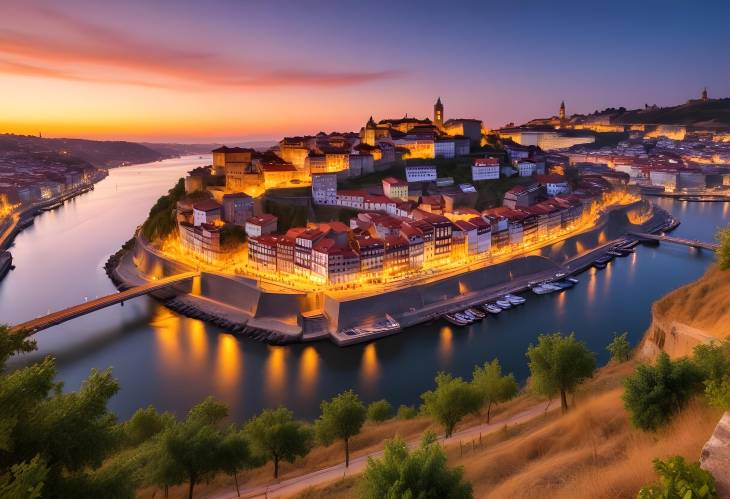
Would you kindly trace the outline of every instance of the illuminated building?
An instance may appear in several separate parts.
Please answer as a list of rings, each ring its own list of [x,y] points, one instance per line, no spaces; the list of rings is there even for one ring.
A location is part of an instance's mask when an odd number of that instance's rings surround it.
[[[425,263],[433,261],[435,251],[434,234],[435,230],[434,226],[425,220],[414,220],[416,219],[404,222],[403,226],[409,226],[418,230],[420,233],[423,240],[423,255]]]
[[[203,263],[213,264],[217,263],[221,258],[220,237],[220,231],[216,226],[205,223],[195,226],[185,222],[180,222],[178,225],[178,231],[181,248],[186,252],[201,260]]]
[[[534,175],[536,171],[537,166],[535,162],[528,160],[519,160],[516,165],[518,170],[519,176],[524,177],[528,177]]]
[[[490,254],[491,250],[491,225],[480,216],[476,216],[469,219],[468,222],[475,226],[477,230],[476,237],[476,250],[474,254],[486,256]]]
[[[392,177],[387,177],[382,180],[383,194],[392,199],[399,199],[405,201],[408,199],[408,182]]]
[[[245,226],[246,220],[253,216],[254,206],[254,202],[252,197],[242,192],[240,193],[228,193],[223,195],[222,209],[223,213],[222,219],[226,222],[241,226]]]
[[[473,163],[472,167],[472,181],[494,180],[499,179],[500,173],[500,164],[498,158],[488,157],[486,158],[476,158]]]
[[[313,203],[321,205],[333,205],[337,204],[337,178],[336,174],[314,174],[312,177],[312,191]]]
[[[290,229],[284,236],[279,238],[277,242],[276,251],[277,260],[276,261],[276,271],[285,274],[294,274],[294,252],[296,236],[305,229]]]
[[[475,119],[449,119],[444,125],[445,130],[448,135],[453,137],[458,136],[466,137],[472,145],[476,146],[480,144],[482,136],[482,121]]]
[[[312,249],[311,274],[313,280],[323,283],[334,284],[336,285],[350,282],[358,278],[360,268],[360,259],[358,255],[348,247],[342,247],[337,245],[335,240],[328,238],[322,238],[315,243]]]
[[[406,178],[407,182],[411,183],[416,182],[429,182],[437,180],[437,170],[436,166],[406,166],[405,168]]]
[[[250,236],[248,240],[248,256],[249,264],[256,270],[264,272],[273,272],[277,271],[277,247],[279,238],[271,234],[265,234],[257,236]]]
[[[453,223],[452,238],[452,255],[457,258],[467,256],[474,256],[478,253],[477,248],[477,227],[473,224],[464,220],[460,220]]]
[[[299,169],[303,169],[307,158],[310,152],[308,141],[305,137],[286,137],[279,142],[278,156],[283,160],[294,165]]]
[[[381,211],[389,214],[394,215],[396,210],[396,202],[388,197],[375,195],[368,195],[364,197],[363,204],[363,209],[367,211]]]
[[[224,146],[212,151],[214,174],[219,175],[224,172],[225,176],[227,189],[234,191],[241,191],[247,184],[251,183],[251,179],[245,178],[255,172],[251,171],[254,149],[235,147],[231,148]]]
[[[213,200],[205,200],[193,204],[193,216],[194,224],[196,227],[202,224],[214,224],[221,220],[221,205]]]
[[[563,122],[566,120],[566,109],[564,101],[562,101],[559,110],[559,119],[562,123]]]
[[[312,252],[315,243],[325,236],[324,232],[314,228],[308,228],[297,235],[295,240],[294,255],[294,272],[298,275],[309,277],[312,265]]]
[[[409,249],[409,243],[402,235],[392,235],[384,238],[384,274],[388,276],[398,275],[407,272],[410,266]]]
[[[354,237],[353,246],[360,256],[360,271],[363,278],[367,281],[378,281],[382,276],[385,246],[382,239],[372,237],[366,234],[362,234]]]
[[[434,105],[434,117],[433,121],[436,126],[443,129],[444,123],[444,107],[439,97]]]
[[[273,233],[277,231],[278,220],[276,216],[269,214],[263,214],[259,216],[253,216],[246,220],[245,229],[246,234],[250,237],[258,237],[262,235]]]
[[[408,250],[409,270],[416,270],[422,268],[424,263],[424,240],[422,232],[418,228],[405,224],[401,224],[400,229],[400,234],[405,238],[408,243]]]
[[[554,174],[548,175],[538,175],[535,180],[541,185],[543,185],[546,189],[548,196],[554,196],[567,193],[570,191],[569,185],[565,176]]]
[[[423,211],[429,213],[440,215],[444,213],[445,207],[445,203],[444,198],[440,195],[437,194],[435,195],[420,196],[419,202],[418,209]]]
[[[360,210],[364,209],[365,198],[368,194],[366,192],[357,190],[338,190],[336,197],[336,205],[342,206]]]
[[[545,196],[545,192],[544,188],[538,184],[534,183],[526,186],[524,185],[517,185],[506,192],[503,199],[503,206],[513,209],[518,207],[529,206],[533,205]]]
[[[375,146],[376,142],[376,130],[377,126],[373,119],[372,115],[363,129],[361,137],[361,141],[365,144],[371,146]]]
[[[455,156],[455,140],[451,138],[445,138],[439,137],[434,140],[434,158],[453,159]]]

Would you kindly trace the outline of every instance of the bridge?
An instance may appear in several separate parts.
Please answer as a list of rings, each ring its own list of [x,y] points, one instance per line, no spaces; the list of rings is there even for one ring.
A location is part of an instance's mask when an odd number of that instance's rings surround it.
[[[133,287],[127,290],[105,296],[77,305],[13,326],[10,332],[16,332],[24,330],[34,333],[62,323],[77,317],[129,300],[199,276],[200,272],[187,272],[164,278],[151,281],[145,284]]]
[[[719,247],[719,243],[713,243],[690,239],[686,239],[669,236],[665,234],[659,235],[644,233],[638,233],[632,232],[628,234],[640,239],[649,240],[669,242],[707,250],[716,251]]]

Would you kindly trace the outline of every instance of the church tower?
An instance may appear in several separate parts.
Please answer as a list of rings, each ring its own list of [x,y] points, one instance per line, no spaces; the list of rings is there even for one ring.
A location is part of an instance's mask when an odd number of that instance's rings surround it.
[[[564,101],[562,101],[560,106],[559,113],[559,117],[560,121],[565,121],[566,117],[566,112],[565,105]]]
[[[371,146],[375,146],[376,140],[376,124],[371,116],[365,126],[363,130],[363,134],[361,139],[363,143]]]
[[[444,107],[439,97],[436,102],[434,106],[434,120],[433,118],[434,123],[437,127],[442,128],[443,126]]]
[[[701,96],[701,100],[703,101],[707,101],[708,99],[708,95],[706,87],[705,87],[702,92]]]

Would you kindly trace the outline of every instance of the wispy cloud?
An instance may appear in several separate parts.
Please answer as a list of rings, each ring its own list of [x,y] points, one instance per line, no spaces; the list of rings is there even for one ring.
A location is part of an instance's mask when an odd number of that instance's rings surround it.
[[[0,27],[0,73],[69,80],[187,89],[212,86],[229,87],[274,87],[289,86],[331,87],[361,84],[400,77],[403,71],[389,69],[370,71],[342,71],[335,69],[284,69],[244,60],[228,60],[215,53],[175,47],[143,39],[137,36],[92,23],[45,7],[35,9],[37,15],[53,20],[61,28],[59,32],[48,30],[41,34]]]

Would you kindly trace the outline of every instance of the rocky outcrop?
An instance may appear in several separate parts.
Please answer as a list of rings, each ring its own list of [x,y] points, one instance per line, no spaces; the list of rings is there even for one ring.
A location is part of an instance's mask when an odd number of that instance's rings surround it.
[[[700,464],[702,468],[711,472],[715,478],[718,497],[725,498],[730,496],[730,410],[723,415],[710,438],[704,446],[701,453]]]

